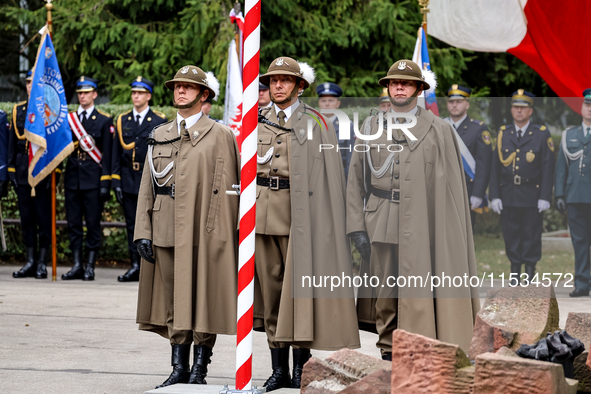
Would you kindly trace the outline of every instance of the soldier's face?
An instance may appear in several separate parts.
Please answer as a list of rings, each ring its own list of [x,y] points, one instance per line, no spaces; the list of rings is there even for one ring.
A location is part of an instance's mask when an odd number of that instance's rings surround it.
[[[519,123],[528,121],[533,112],[533,108],[529,107],[521,106],[511,106],[511,111],[514,121]]]
[[[386,112],[390,110],[391,108],[391,104],[390,102],[382,101],[384,102],[380,102],[379,107],[380,110]]]
[[[270,102],[270,96],[269,89],[264,89],[266,90],[259,90],[259,97],[258,101],[259,107],[263,107],[267,106]]]
[[[149,92],[137,91],[133,91],[131,95],[133,104],[136,109],[140,108],[144,108],[148,103],[151,98],[151,94]]]
[[[31,92],[32,86],[32,80],[28,80],[30,81],[26,81],[26,86],[27,94],[29,97]]]
[[[582,116],[584,121],[587,125],[591,125],[591,103],[583,103],[582,108]]]
[[[469,109],[469,104],[468,100],[464,99],[451,99],[446,102],[448,103],[447,104],[448,110],[451,116],[458,117],[462,117],[466,114],[468,109]]]
[[[95,100],[97,96],[97,92],[93,90],[94,91],[84,92],[77,92],[80,105],[84,108],[87,108],[93,105],[94,101]]]
[[[296,81],[296,77],[289,75],[272,75],[270,78],[270,95],[274,102],[282,102],[298,93],[295,91]]]
[[[341,104],[340,100],[336,97],[332,96],[320,96],[319,101],[319,107],[322,109],[337,109],[339,108]]]
[[[417,81],[393,79],[389,81],[388,89],[391,97],[398,103],[405,103],[407,98],[411,97],[417,90],[418,85]],[[420,92],[416,95],[420,94]]]
[[[200,86],[196,84],[192,83],[184,82],[175,82],[174,89],[174,96],[175,102],[179,105],[183,105],[188,104],[195,100],[200,91]]]

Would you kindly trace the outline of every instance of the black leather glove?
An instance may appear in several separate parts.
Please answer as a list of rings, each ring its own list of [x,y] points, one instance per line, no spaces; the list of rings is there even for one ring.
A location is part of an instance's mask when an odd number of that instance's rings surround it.
[[[138,252],[142,258],[148,262],[154,264],[156,260],[152,257],[154,256],[152,245],[152,241],[147,239],[139,239],[135,241],[135,242]]]
[[[368,235],[366,231],[358,231],[350,234],[350,236],[353,240],[358,251],[363,259],[368,262],[370,261],[371,251],[371,243]]]
[[[4,198],[7,197],[8,193],[8,181],[0,181],[0,198]]]
[[[16,180],[17,179],[14,179],[10,180],[10,182],[15,192],[18,190],[18,184]]]
[[[121,188],[120,187],[116,187],[114,190],[117,201],[122,205],[123,205],[123,193]]]
[[[101,187],[100,190],[100,200],[103,205],[109,198],[110,193],[110,189]]]
[[[559,197],[556,199],[555,206],[559,212],[564,213],[566,210],[566,203],[564,198],[563,197]]]

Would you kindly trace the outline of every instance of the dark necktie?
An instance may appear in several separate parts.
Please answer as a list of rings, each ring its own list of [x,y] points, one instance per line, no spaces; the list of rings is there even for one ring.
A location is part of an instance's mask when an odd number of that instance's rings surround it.
[[[591,135],[591,127],[587,127],[586,132],[586,138],[589,139]]]
[[[186,124],[185,120],[182,120],[180,123],[180,134],[182,135],[186,134],[188,135],[187,129],[186,128]]]
[[[136,124],[139,128],[140,124],[140,117],[142,117],[138,114],[137,116],[136,114]]]
[[[278,115],[279,121],[280,126],[283,127],[285,125],[285,121],[286,115],[284,112],[285,111],[279,111]]]
[[[517,139],[519,143],[521,139],[521,137],[522,132],[519,128],[517,131]]]
[[[87,119],[87,111],[83,111],[82,114],[82,118],[81,122],[85,122]]]

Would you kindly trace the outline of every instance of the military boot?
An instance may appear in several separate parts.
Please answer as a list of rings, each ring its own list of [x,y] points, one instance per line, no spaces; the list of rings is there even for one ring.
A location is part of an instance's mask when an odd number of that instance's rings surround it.
[[[84,270],[81,261],[81,250],[73,250],[73,258],[74,264],[71,270],[65,274],[62,274],[61,279],[64,280],[69,280],[82,279],[84,275]]]
[[[168,379],[160,385],[156,387],[156,389],[179,383],[188,383],[191,373],[189,369],[190,343],[185,345],[172,345],[172,350],[171,365],[173,366],[173,370]]]
[[[291,380],[289,372],[289,347],[284,348],[270,349],[273,373],[262,386],[266,388],[267,392],[283,388],[291,388]]]
[[[293,363],[293,373],[291,383],[291,388],[300,388],[301,384],[301,380],[303,368],[306,363],[311,357],[310,350],[302,348],[298,349],[294,348],[292,349]]]
[[[139,281],[140,265],[140,258],[139,254],[135,253],[130,253],[131,263],[131,267],[125,274],[118,276],[117,280],[120,282],[128,282]]]
[[[527,276],[528,286],[534,278],[535,272],[535,264],[533,265],[529,264],[525,264],[525,272]]]
[[[20,270],[13,272],[13,277],[16,278],[34,277],[36,271],[35,252],[35,248],[26,248],[26,262],[24,266]]]
[[[48,255],[48,249],[46,248],[41,248],[39,252],[39,255],[37,263],[37,267],[35,277],[37,279],[43,279],[47,278],[47,271],[46,266]]]
[[[212,348],[202,345],[194,345],[194,359],[188,384],[207,384],[205,378],[207,375],[207,367],[210,362],[211,364],[211,357],[213,353]]]
[[[384,352],[381,356],[382,360],[388,361],[392,361],[392,353],[390,352]]]
[[[98,252],[96,251],[90,251],[88,256],[88,260],[84,274],[82,279],[85,281],[93,281],[95,276],[95,274],[94,270]]]
[[[509,285],[513,287],[519,286],[520,281],[519,277],[521,273],[521,264],[519,263],[511,263],[511,274],[510,278]]]

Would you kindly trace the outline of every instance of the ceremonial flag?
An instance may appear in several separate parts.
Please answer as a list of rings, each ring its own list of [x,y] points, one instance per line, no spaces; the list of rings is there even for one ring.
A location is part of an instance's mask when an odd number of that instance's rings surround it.
[[[236,48],[236,41],[232,40],[229,47],[228,57],[227,75],[224,118],[224,123],[230,127],[236,136],[240,147],[242,120],[242,96],[243,94],[242,79],[240,70],[241,68]]]
[[[29,162],[29,183],[33,188],[56,168],[74,149],[71,130],[67,119],[68,111],[62,79],[53,45],[47,28],[45,29],[37,55],[33,73],[32,87],[27,112],[25,126],[25,138],[30,141]]]
[[[418,35],[413,55],[412,61],[419,65],[423,71],[424,70],[431,71],[429,54],[428,51],[426,35],[423,27],[420,27],[418,31]],[[418,97],[424,98],[424,107],[437,116],[439,116],[439,112],[434,91],[424,92]],[[420,104],[423,104],[422,99]]]
[[[591,52],[587,50],[587,28],[591,12],[591,1],[515,0],[432,0],[430,6],[429,33],[433,36],[453,46],[473,51],[490,52],[508,52],[519,58],[538,73],[559,97],[580,97],[583,90],[591,86],[591,75],[588,71],[588,66],[591,62]],[[579,100],[574,109],[581,110]]]

